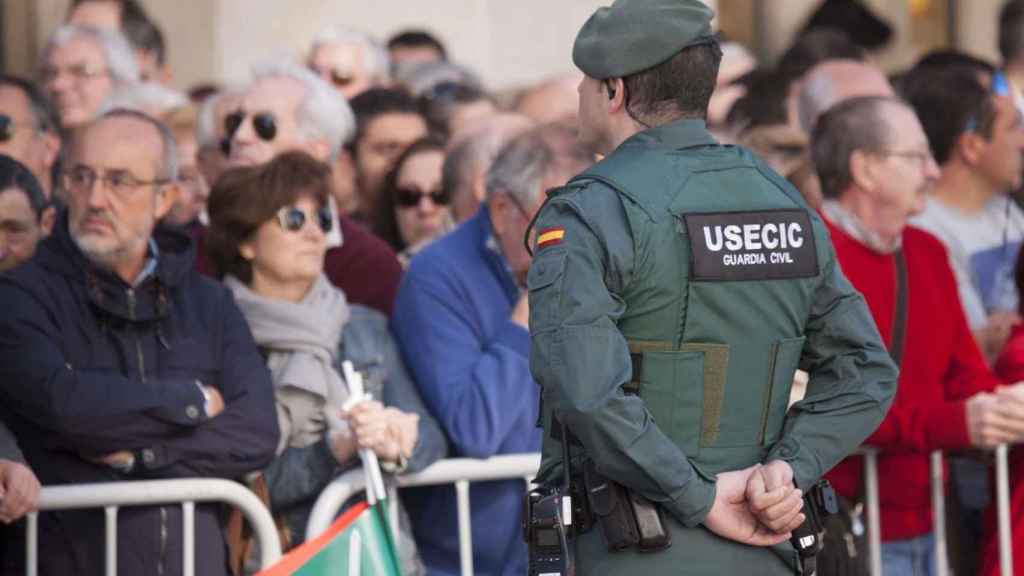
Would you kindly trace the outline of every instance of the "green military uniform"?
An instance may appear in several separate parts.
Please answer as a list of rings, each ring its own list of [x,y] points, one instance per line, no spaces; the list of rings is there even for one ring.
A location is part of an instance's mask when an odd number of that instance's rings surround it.
[[[645,576],[664,574],[793,574],[799,570],[797,555],[788,542],[770,549],[744,545],[718,537],[701,525],[714,500],[716,474],[778,459],[790,463],[798,487],[806,490],[880,424],[895,392],[896,372],[863,300],[842,275],[823,223],[790,185],[745,150],[717,144],[700,120],[681,120],[640,132],[563,188],[553,190],[537,221],[536,254],[528,275],[532,374],[543,389],[541,419],[546,431],[539,481],[557,483],[561,471],[561,445],[553,433],[554,413],[579,443],[573,449],[574,471],[582,458],[592,459],[600,473],[662,506],[672,532],[672,547],[658,553],[608,552],[598,527],[578,537],[576,547],[578,573],[620,575],[640,568]],[[811,374],[807,396],[787,412],[791,383],[798,366]],[[692,4],[681,0],[637,0],[631,5]]]

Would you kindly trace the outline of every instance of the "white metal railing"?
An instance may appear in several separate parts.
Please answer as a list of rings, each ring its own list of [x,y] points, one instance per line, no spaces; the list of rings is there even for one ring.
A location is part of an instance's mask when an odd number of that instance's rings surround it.
[[[460,562],[463,575],[472,575],[472,548],[469,501],[469,482],[522,478],[528,483],[539,466],[540,454],[507,455],[484,460],[468,459],[441,460],[420,473],[396,477],[398,487],[434,485],[454,483],[456,491],[460,549]],[[865,509],[870,573],[874,576],[882,576],[880,503],[878,480],[878,450],[865,446],[856,452],[864,457],[865,491]],[[307,527],[306,540],[314,538],[330,526],[344,502],[365,488],[365,475],[358,469],[349,472],[335,480],[322,492],[313,509]],[[1010,521],[1008,463],[1008,450],[1005,444],[995,449],[996,467],[997,509],[1000,565],[1003,574],[1012,574],[1012,539]],[[936,451],[930,454],[931,474],[931,494],[933,506],[933,527],[935,539],[936,569],[938,576],[949,575],[945,518],[945,488],[942,452]],[[390,499],[391,524],[397,538],[396,497]]]
[[[857,451],[864,457],[865,491],[865,507],[867,522],[869,568],[871,576],[882,576],[879,493],[878,488],[878,450],[865,446]],[[1010,500],[1007,444],[997,446],[995,451],[996,467],[996,499],[998,526],[999,557],[1001,574],[1013,575],[1012,540],[1010,520]],[[950,572],[948,564],[945,512],[945,488],[942,451],[935,451],[930,454],[931,480],[931,492],[933,511],[933,529],[935,541],[936,576],[948,576]]]
[[[475,482],[516,479],[523,479],[526,484],[530,483],[540,464],[540,453],[496,456],[485,460],[462,458],[441,460],[419,473],[394,477],[399,487],[427,486],[454,483],[456,492],[461,574],[471,576],[473,572],[469,483]],[[343,504],[352,496],[365,489],[365,476],[361,470],[357,469],[348,472],[336,479],[323,491],[313,507],[307,526],[306,537],[307,541],[319,535],[331,525]],[[391,526],[398,541],[397,500],[393,495],[389,498]]]
[[[181,504],[183,512],[183,571],[185,576],[193,576],[195,572],[195,503],[217,501],[237,506],[251,523],[259,543],[261,567],[269,567],[281,557],[281,548],[273,518],[259,499],[246,487],[235,482],[219,479],[178,479],[168,480],[120,482],[51,486],[42,488],[38,504],[38,511],[103,508],[105,512],[105,576],[117,575],[117,514],[120,507]],[[38,569],[38,514],[34,512],[27,516],[26,557],[26,574],[36,576]]]

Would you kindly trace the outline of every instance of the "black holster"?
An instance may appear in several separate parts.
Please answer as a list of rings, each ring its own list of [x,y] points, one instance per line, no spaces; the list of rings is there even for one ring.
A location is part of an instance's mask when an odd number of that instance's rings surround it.
[[[793,532],[790,541],[798,553],[801,559],[803,575],[810,576],[816,572],[817,556],[823,546],[825,519],[839,511],[838,500],[830,483],[822,478],[804,496],[804,511],[806,518],[805,522]]]
[[[600,474],[592,460],[587,459],[583,467],[583,481],[591,514],[600,526],[607,546],[610,552],[616,552],[635,547],[642,552],[652,552],[664,549],[671,545],[671,537],[660,508],[650,501]]]

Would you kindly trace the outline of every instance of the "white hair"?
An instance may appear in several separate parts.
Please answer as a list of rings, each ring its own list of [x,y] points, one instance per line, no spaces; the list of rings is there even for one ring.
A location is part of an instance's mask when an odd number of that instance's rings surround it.
[[[388,78],[390,66],[390,58],[386,50],[368,34],[350,29],[339,29],[330,25],[315,36],[311,48],[311,53],[315,52],[318,47],[325,44],[355,44],[363,47],[366,65],[371,77],[378,81],[383,81]]]
[[[429,92],[439,85],[445,83],[451,83],[468,86],[482,90],[482,84],[479,79],[472,71],[465,67],[448,61],[414,63],[409,66],[396,69],[395,79],[396,83],[405,86],[412,95],[417,98]]]
[[[63,45],[76,40],[86,40],[97,44],[103,52],[108,70],[112,78],[118,83],[134,83],[139,81],[140,76],[137,62],[130,44],[120,32],[75,25],[62,25],[50,37],[42,54],[48,54],[52,48]]]
[[[233,86],[214,93],[203,100],[198,106],[196,118],[196,141],[198,149],[204,149],[212,146],[219,147],[221,134],[218,130],[222,127],[217,126],[217,119],[216,115],[217,107],[225,98],[236,96],[243,92],[243,87]]]
[[[305,136],[310,139],[323,138],[328,142],[330,149],[330,161],[336,159],[341,147],[355,135],[355,118],[350,106],[344,97],[323,80],[305,68],[286,62],[265,64],[254,69],[253,81],[276,77],[286,77],[300,82],[305,88],[305,96],[297,112],[297,121]]]
[[[106,99],[100,109],[100,115],[112,110],[119,109],[134,110],[159,115],[173,109],[189,105],[189,100],[183,93],[151,82],[124,85],[116,89]]]

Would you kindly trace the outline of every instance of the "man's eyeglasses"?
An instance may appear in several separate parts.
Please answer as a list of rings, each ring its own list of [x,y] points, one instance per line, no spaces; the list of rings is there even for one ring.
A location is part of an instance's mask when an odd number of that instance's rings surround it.
[[[281,227],[285,230],[291,232],[297,232],[303,229],[306,223],[308,217],[306,212],[295,206],[285,206],[278,211],[276,216]],[[324,234],[328,234],[332,230],[334,218],[329,207],[325,206],[316,210],[315,215],[315,220],[320,229]]]
[[[171,181],[167,179],[140,180],[129,172],[122,170],[108,170],[101,175],[91,168],[84,166],[77,166],[62,173],[64,188],[73,192],[80,192],[92,189],[97,180],[101,181],[109,191],[118,196],[125,197],[136,189],[145,186],[166,184]]]
[[[84,64],[77,64],[65,68],[51,67],[44,67],[40,72],[40,78],[43,84],[52,82],[59,78],[64,73],[68,74],[74,81],[78,82],[104,76],[110,76],[110,71],[106,68],[94,68]]]
[[[885,156],[892,156],[910,159],[915,161],[923,169],[929,162],[934,161],[931,151],[913,150],[881,150],[876,153]]]
[[[276,120],[273,114],[266,112],[252,114],[252,122],[254,131],[260,139],[267,142],[271,141],[276,137],[277,131]],[[230,141],[241,127],[247,116],[246,112],[239,110],[228,115],[224,120],[224,124],[226,139]]]
[[[450,200],[450,195],[447,191],[440,189],[428,192],[418,190],[411,188],[397,188],[395,191],[395,201],[399,206],[409,208],[419,205],[423,197],[429,197],[434,204],[440,206],[445,206],[449,204]]]

